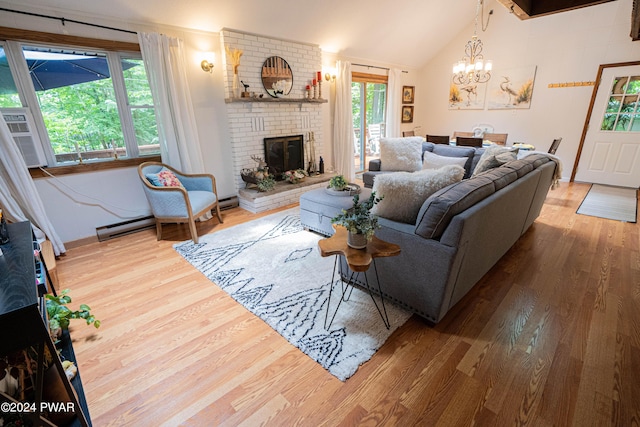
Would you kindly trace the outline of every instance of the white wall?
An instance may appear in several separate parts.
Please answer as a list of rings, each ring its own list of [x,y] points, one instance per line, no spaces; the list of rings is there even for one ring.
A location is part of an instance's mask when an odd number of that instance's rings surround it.
[[[33,12],[64,17],[132,31],[154,31],[184,39],[187,59],[187,70],[205,168],[205,172],[216,175],[218,193],[221,199],[235,195],[234,179],[224,96],[219,33],[206,33],[171,27],[155,27],[151,25],[122,22],[114,22],[70,13],[58,14],[49,10],[32,10]],[[113,170],[76,175],[64,175],[55,179],[49,178],[35,179],[36,186],[44,202],[51,221],[63,242],[69,242],[95,236],[97,227],[128,220],[132,217],[150,215],[150,210],[137,175],[136,168],[123,168]],[[69,23],[64,26],[58,21],[4,12],[0,16],[0,26],[85,37],[138,43],[136,35]],[[200,66],[202,52],[216,52],[216,67],[212,74],[203,72]],[[13,9],[11,4],[1,6]]]
[[[416,91],[416,114],[418,122],[424,123],[423,133],[444,134],[452,135],[454,131],[469,131],[475,124],[484,123],[492,124],[497,132],[509,134],[508,142],[521,141],[535,145],[537,149],[546,151],[555,137],[564,138],[557,153],[563,162],[563,179],[570,177],[577,151],[593,87],[547,88],[550,83],[594,81],[600,64],[640,60],[640,42],[632,42],[629,35],[632,0],[619,0],[614,2],[522,21],[499,4],[490,1],[485,10],[494,9],[487,31],[478,34],[484,45],[485,58],[493,60],[494,72],[492,78],[499,78],[499,70],[526,65],[537,65],[531,109],[515,110],[487,110],[459,110],[448,110],[448,99],[452,64],[463,56],[465,43],[474,35],[472,24],[441,51],[421,72],[420,83]]]

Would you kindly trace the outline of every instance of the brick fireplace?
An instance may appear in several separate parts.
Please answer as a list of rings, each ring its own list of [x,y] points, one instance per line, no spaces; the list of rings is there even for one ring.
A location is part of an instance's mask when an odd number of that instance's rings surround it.
[[[265,158],[264,139],[296,135],[303,135],[303,165],[307,165],[309,160],[309,134],[313,132],[315,141],[313,146],[316,162],[323,154],[322,109],[326,107],[326,100],[304,100],[305,87],[315,74],[322,69],[321,51],[318,45],[281,40],[233,30],[223,29],[221,33],[221,46],[232,49],[236,48],[243,51],[239,69],[239,79],[250,86],[248,90],[264,97],[260,98],[232,98],[233,68],[224,54],[223,68],[226,102],[236,188],[238,192],[240,206],[252,212],[259,212],[298,202],[300,193],[310,188],[294,186],[279,188],[277,192],[257,193],[257,190],[247,190],[240,174],[243,168],[253,168],[257,165],[252,156]],[[284,58],[291,68],[293,75],[293,85],[289,95],[282,98],[271,98],[263,87],[261,77],[262,64],[271,56],[278,56]],[[323,177],[305,180],[305,187],[317,181],[312,188],[323,186]]]

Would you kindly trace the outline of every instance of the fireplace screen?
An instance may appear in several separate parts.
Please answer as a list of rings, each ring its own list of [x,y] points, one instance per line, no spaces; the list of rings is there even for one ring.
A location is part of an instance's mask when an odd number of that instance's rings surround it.
[[[264,138],[265,159],[269,168],[269,172],[273,174],[276,180],[282,180],[282,173],[289,170],[304,169],[304,158],[303,135],[294,135],[290,136]]]

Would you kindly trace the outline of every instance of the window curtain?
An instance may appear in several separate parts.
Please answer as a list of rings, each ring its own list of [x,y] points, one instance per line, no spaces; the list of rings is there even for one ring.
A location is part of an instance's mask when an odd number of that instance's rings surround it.
[[[163,162],[183,172],[190,173],[202,173],[204,169],[193,109],[185,66],[187,62],[184,53],[184,44],[181,39],[170,37],[156,33],[139,33],[139,41],[142,55],[147,73],[155,107],[160,143],[161,157]]]
[[[352,110],[352,101],[351,88],[352,82],[351,75],[351,63],[347,61],[337,61],[336,66],[337,69],[334,126],[334,153],[336,169],[337,173],[342,175],[350,182],[355,181],[354,146],[354,136]]]
[[[387,103],[386,126],[386,137],[401,137],[402,90],[401,81],[401,70],[397,69],[390,69],[388,74],[387,91]]]
[[[14,222],[29,220],[36,236],[40,240],[44,240],[45,235],[51,242],[56,256],[67,251],[55,230],[48,217],[43,203],[31,177],[29,171],[5,121],[0,118],[0,205],[3,209],[3,214],[6,214],[8,219]]]

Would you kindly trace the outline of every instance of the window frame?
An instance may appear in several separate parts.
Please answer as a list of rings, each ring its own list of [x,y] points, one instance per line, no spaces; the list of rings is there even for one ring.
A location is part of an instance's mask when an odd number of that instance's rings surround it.
[[[0,39],[6,49],[22,50],[22,44],[32,44],[49,45],[53,47],[74,47],[89,50],[100,50],[105,52],[109,58],[109,64],[117,64],[118,72],[111,72],[123,134],[129,155],[127,159],[94,161],[82,164],[51,166],[46,169],[56,175],[88,172],[125,167],[131,167],[147,161],[160,161],[160,155],[144,156],[140,158],[137,143],[128,144],[132,135],[135,142],[135,132],[130,114],[124,114],[129,108],[126,89],[120,61],[128,55],[140,56],[141,51],[138,43],[98,39],[59,34],[48,33],[0,26]],[[53,152],[43,120],[36,94],[31,90],[24,90],[20,77],[15,75],[16,71],[12,70],[21,101],[29,108],[34,117],[36,129],[40,136],[47,160],[52,165]],[[30,168],[31,177],[43,177],[48,176],[38,168]],[[135,145],[131,152],[129,145]]]

